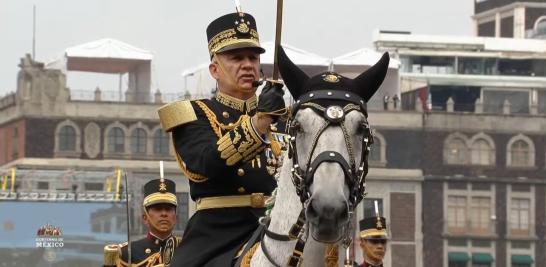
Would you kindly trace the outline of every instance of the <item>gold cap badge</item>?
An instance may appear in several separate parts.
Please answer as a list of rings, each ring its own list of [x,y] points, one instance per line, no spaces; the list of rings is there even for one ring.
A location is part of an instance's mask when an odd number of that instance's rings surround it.
[[[383,229],[383,227],[380,217],[377,217],[376,229],[377,228],[379,230]]]
[[[249,32],[249,28],[247,24],[248,23],[245,23],[243,19],[241,19],[241,23],[238,23],[238,25],[236,29],[240,32],[243,33],[247,33]]]
[[[333,74],[328,74],[324,76],[323,75],[323,80],[327,82],[334,83],[340,82],[339,81],[339,80],[338,76],[337,76]]]

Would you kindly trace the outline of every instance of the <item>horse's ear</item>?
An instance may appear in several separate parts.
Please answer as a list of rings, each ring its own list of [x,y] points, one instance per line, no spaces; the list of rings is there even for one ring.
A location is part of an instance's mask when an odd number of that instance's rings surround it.
[[[277,58],[279,63],[279,71],[281,75],[286,86],[294,99],[298,99],[301,94],[304,85],[308,81],[309,77],[289,59],[284,50],[282,46],[279,46]]]
[[[389,55],[386,51],[379,61],[374,65],[354,79],[353,78],[353,82],[358,91],[357,93],[367,102],[368,102],[378,89],[384,80],[388,69],[390,59]]]

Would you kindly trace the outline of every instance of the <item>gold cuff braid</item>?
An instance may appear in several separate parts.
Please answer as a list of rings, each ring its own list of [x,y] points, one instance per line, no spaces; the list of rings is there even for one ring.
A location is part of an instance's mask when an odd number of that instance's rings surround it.
[[[225,160],[228,166],[232,166],[242,160],[247,161],[255,157],[264,147],[264,143],[255,131],[251,123],[251,117],[244,115],[240,117],[241,123],[233,129],[220,138],[217,143],[221,158]]]

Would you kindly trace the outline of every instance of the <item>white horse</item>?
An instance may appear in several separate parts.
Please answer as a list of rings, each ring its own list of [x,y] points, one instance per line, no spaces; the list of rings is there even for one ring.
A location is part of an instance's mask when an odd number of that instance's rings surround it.
[[[332,244],[340,244],[355,235],[348,229],[350,219],[357,204],[363,198],[365,185],[364,180],[367,173],[367,153],[373,139],[367,121],[367,113],[365,104],[377,90],[385,77],[388,66],[389,58],[386,52],[378,63],[354,79],[349,79],[335,73],[325,73],[310,78],[292,63],[281,47],[279,54],[280,71],[284,81],[296,102],[289,125],[290,133],[293,137],[291,151],[283,157],[283,165],[280,170],[275,204],[271,212],[268,230],[277,234],[286,235],[297,220],[303,207],[305,215],[305,226],[301,234],[309,233],[302,255],[303,266],[325,266],[326,247]],[[266,234],[251,259],[251,266],[287,266],[289,258],[293,253],[297,240],[275,240]],[[338,257],[341,264],[346,252],[340,248]],[[336,263],[327,266],[337,266]]]

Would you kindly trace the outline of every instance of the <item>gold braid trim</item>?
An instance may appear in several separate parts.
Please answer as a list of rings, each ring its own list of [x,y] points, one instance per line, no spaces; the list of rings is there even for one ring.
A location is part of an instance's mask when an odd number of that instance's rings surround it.
[[[268,133],[268,137],[270,141],[270,144],[271,150],[275,156],[275,157],[279,157],[281,155],[282,149],[281,145],[273,136],[270,130]]]
[[[338,267],[338,262],[339,258],[338,253],[338,245],[328,245],[325,252],[325,259],[324,257],[326,267]]]
[[[192,181],[197,183],[204,182],[208,180],[208,178],[200,174],[194,173],[188,170],[185,163],[177,152],[175,152],[177,162],[179,167],[187,178]],[[174,137],[172,140],[173,140],[174,143]]]
[[[152,267],[157,266],[157,265],[162,263],[162,259],[160,254],[159,252],[152,255],[152,256],[148,258],[147,262],[146,267]]]
[[[196,103],[204,112],[213,130],[219,139],[222,136],[221,131],[219,125],[220,124],[217,119],[216,115],[202,102],[200,101],[196,101]]]
[[[216,135],[220,138],[222,137],[222,130],[226,131],[227,130],[231,130],[238,126],[242,123],[243,116],[239,117],[238,121],[236,122],[232,125],[227,125],[223,124],[218,121],[215,113],[205,104],[201,101],[195,101],[198,106],[202,109],[208,119],[211,126]]]
[[[250,267],[251,260],[258,247],[260,244],[260,242],[258,242],[252,246],[247,253],[243,256],[240,267]]]
[[[158,252],[156,252],[152,254],[147,258],[137,263],[132,263],[130,267],[145,267],[143,266],[149,267],[149,266],[153,267],[157,265],[157,264],[161,264],[161,257]],[[121,267],[129,267],[128,263],[123,260],[120,257],[116,263],[116,266]],[[157,262],[158,260],[159,258],[159,262]]]
[[[225,160],[228,166],[232,166],[241,160],[246,161],[250,160],[255,157],[255,155],[264,149],[263,143],[261,139],[255,131],[251,123],[251,118],[247,115],[242,115],[240,119],[241,123],[233,129],[220,138],[217,143],[221,158]]]

